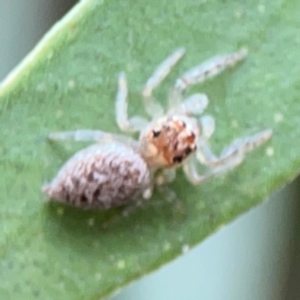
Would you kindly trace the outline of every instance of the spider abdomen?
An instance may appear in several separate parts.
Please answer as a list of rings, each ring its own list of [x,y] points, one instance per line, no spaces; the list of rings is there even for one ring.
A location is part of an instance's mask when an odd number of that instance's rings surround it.
[[[79,152],[69,159],[49,185],[48,183],[42,188],[48,197],[56,201],[67,203],[82,208],[96,208],[105,209],[125,205],[143,192],[150,185],[150,174],[147,166],[145,162],[138,153],[128,146],[117,142],[108,144],[97,144],[84,149]]]

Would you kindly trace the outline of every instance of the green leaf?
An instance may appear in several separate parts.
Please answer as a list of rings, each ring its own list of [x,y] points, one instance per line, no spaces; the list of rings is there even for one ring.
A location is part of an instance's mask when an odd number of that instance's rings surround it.
[[[155,0],[148,2],[140,0],[87,0],[81,2],[59,23],[50,31],[27,59],[3,82],[0,94],[1,129],[0,150],[0,204],[2,233],[0,237],[0,299],[101,299],[122,286],[170,261],[239,215],[259,203],[270,194],[295,177],[300,167],[299,144],[300,129],[299,124],[300,107],[299,102],[299,23],[300,1],[274,0],[264,5],[258,0],[241,1]],[[274,128],[274,137],[271,142],[250,154],[244,164],[225,176],[216,178],[200,186],[192,186],[180,172],[171,187],[179,199],[174,203],[166,202],[163,194],[156,193],[150,202],[126,218],[121,218],[104,229],[103,222],[118,211],[84,211],[46,203],[40,189],[42,184],[53,177],[63,162],[80,146],[51,144],[45,139],[48,132],[86,128],[119,132],[114,119],[114,106],[117,73],[123,69],[128,75],[130,90],[130,113],[143,113],[139,90],[159,62],[179,46],[187,47],[187,55],[157,92],[156,96],[163,101],[171,84],[180,73],[214,55],[235,51],[243,46],[249,47],[249,56],[245,62],[236,68],[201,86],[197,86],[192,90],[206,92],[210,99],[209,113],[216,117],[217,129],[213,139],[213,147],[218,152],[234,138],[247,135],[266,128]]]

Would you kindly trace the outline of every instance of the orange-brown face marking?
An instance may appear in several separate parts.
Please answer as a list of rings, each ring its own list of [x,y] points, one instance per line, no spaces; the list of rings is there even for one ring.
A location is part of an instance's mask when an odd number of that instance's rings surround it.
[[[149,165],[156,167],[172,167],[179,164],[193,152],[196,150],[196,133],[189,128],[187,128],[186,122],[173,116],[164,118],[153,124],[144,134],[141,139],[141,143],[142,147],[141,151],[142,155]]]

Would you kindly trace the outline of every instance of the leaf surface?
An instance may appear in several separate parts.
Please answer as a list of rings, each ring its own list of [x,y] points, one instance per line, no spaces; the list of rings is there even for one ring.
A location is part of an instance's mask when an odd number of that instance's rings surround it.
[[[299,123],[300,106],[299,101],[299,36],[300,2],[276,0],[263,5],[261,1],[252,0],[245,2],[236,1],[154,0],[148,3],[141,0],[87,0],[81,2],[59,23],[52,29],[28,58],[3,82],[0,92],[1,135],[0,144],[0,222],[2,230],[0,237],[0,299],[79,299],[101,299],[122,286],[170,261],[239,215],[257,204],[296,176],[300,168],[299,145],[300,128]],[[84,211],[46,203],[40,191],[41,185],[55,175],[61,164],[74,152],[85,145],[55,144],[46,141],[48,132],[88,128],[120,133],[115,123],[114,106],[118,72],[124,70],[128,76],[130,91],[130,114],[143,114],[140,93],[143,84],[158,64],[180,45],[187,48],[186,56],[157,91],[156,96],[163,104],[169,88],[180,73],[214,55],[235,51],[243,46],[249,47],[249,56],[245,62],[215,79],[190,90],[205,92],[210,99],[208,113],[215,117],[217,127],[211,143],[217,153],[234,138],[251,134],[266,128],[273,128],[274,136],[271,142],[250,154],[243,165],[225,176],[215,178],[200,186],[191,186],[180,171],[170,188],[177,194],[177,201],[170,204],[162,193],[156,193],[150,202],[126,218],[121,219],[104,229],[103,222],[120,211]]]

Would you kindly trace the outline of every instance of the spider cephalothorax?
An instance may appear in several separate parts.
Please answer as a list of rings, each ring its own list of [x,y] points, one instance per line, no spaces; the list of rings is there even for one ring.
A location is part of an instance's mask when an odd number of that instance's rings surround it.
[[[258,133],[252,136],[234,140],[219,156],[214,155],[209,146],[208,141],[215,129],[214,118],[210,116],[201,116],[208,103],[207,95],[196,93],[184,99],[184,93],[188,86],[202,82],[217,75],[225,69],[244,59],[247,53],[244,49],[239,52],[215,57],[185,73],[177,79],[172,90],[167,111],[153,98],[152,93],[183,55],[185,50],[180,48],[162,62],[147,82],[142,93],[146,111],[151,118],[150,121],[139,116],[128,118],[127,82],[124,73],[119,74],[118,89],[116,104],[116,117],[119,128],[124,131],[139,133],[139,139],[135,140],[126,136],[90,130],[81,130],[70,132],[63,132],[50,134],[50,139],[61,140],[95,141],[99,143],[78,153],[67,162],[50,184],[46,184],[42,189],[50,198],[84,208],[107,208],[123,205],[133,200],[150,197],[155,184],[163,184],[174,180],[177,167],[182,165],[187,179],[194,184],[198,184],[214,175],[233,169],[243,161],[246,154],[266,141],[271,137],[272,133],[270,129]],[[208,170],[206,174],[199,174],[197,164],[204,164]]]
[[[140,152],[142,157],[143,157],[150,167],[157,168],[172,167],[180,165],[188,156],[196,150],[198,131],[198,127],[196,123],[182,116],[172,115],[170,116],[163,117],[150,124],[150,126],[142,134],[140,140]]]

